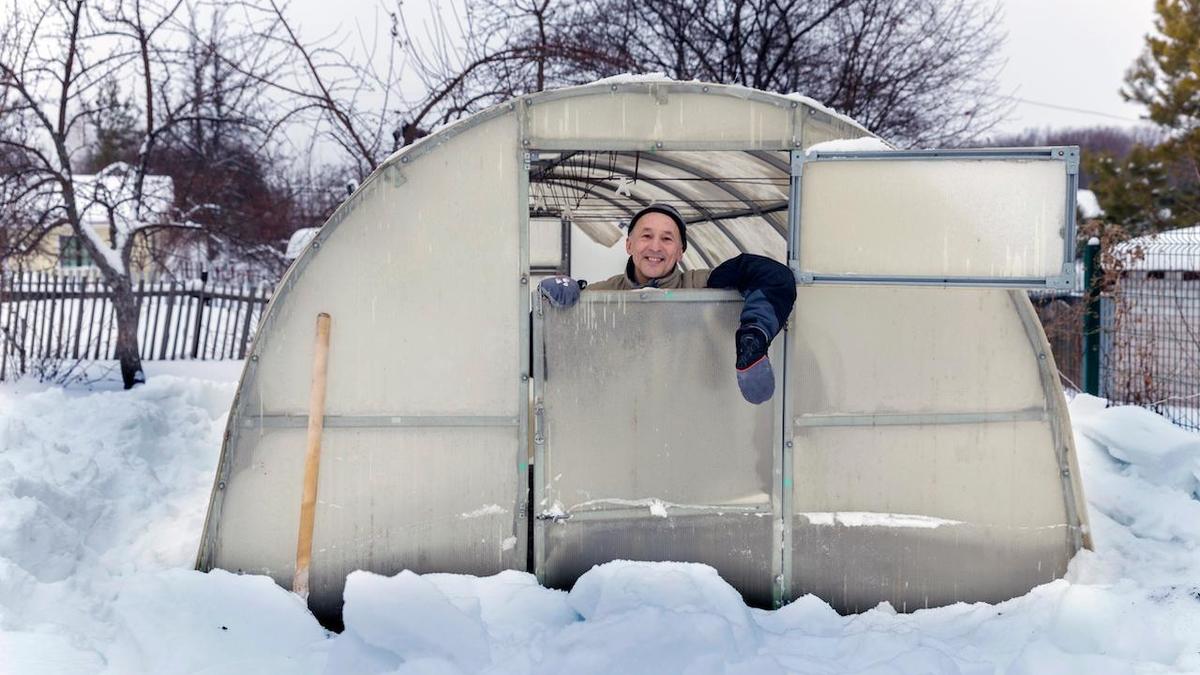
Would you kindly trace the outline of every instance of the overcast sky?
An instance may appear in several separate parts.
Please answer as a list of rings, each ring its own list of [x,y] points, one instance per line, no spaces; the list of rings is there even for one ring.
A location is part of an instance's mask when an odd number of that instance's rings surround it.
[[[1002,125],[1005,130],[1020,130],[1027,127],[1061,126],[1134,125],[1142,112],[1141,107],[1123,102],[1118,94],[1126,70],[1142,51],[1145,35],[1153,30],[1153,0],[1002,0],[1008,37],[1004,50],[1007,64],[1002,74],[1002,90],[1041,105],[1017,101],[1011,117]],[[1060,110],[1050,105],[1091,111],[1105,115]]]
[[[1118,94],[1126,70],[1141,52],[1144,35],[1153,29],[1153,0],[999,0],[1004,15],[1003,26],[1008,35],[1003,55],[1007,63],[1001,75],[1001,92],[1017,97],[1010,117],[999,127],[1000,132],[1017,131],[1030,127],[1090,126],[1108,124],[1128,126],[1138,123],[1140,107],[1124,103]],[[321,35],[340,25],[345,30],[353,29],[356,22],[365,27],[381,20],[380,0],[293,0],[290,9],[303,25],[304,34]],[[405,10],[416,15],[429,13],[429,4],[444,4],[449,0],[405,0]]]

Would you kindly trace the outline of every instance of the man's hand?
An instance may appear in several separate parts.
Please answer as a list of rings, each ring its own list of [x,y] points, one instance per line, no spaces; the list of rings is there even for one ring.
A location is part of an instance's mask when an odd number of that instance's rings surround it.
[[[737,359],[736,363],[738,384],[744,398],[750,403],[760,404],[770,399],[774,392],[775,378],[767,354],[769,340],[765,331],[753,325],[743,325],[735,334]]]
[[[539,291],[553,306],[563,308],[572,307],[578,302],[580,295],[580,287],[577,281],[568,276],[560,275],[543,279],[538,286]]]

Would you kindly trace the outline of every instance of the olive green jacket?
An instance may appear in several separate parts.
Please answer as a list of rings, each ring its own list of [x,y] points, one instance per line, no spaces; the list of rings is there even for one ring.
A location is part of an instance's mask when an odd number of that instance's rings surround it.
[[[664,277],[650,280],[647,284],[639,284],[635,279],[632,258],[627,263],[626,272],[595,283],[589,283],[584,290],[635,290],[643,288],[682,289],[706,289],[711,269],[703,269],[683,271],[677,268],[670,274]]]

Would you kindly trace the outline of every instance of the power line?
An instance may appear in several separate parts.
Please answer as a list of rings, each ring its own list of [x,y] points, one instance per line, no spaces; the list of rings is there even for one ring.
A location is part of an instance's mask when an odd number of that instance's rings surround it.
[[[1037,106],[1065,111],[1098,116],[1121,121],[1132,122],[1143,122],[1146,120],[1125,117],[1103,112],[1056,104],[1044,102],[1013,96],[1001,96],[1000,98]]]

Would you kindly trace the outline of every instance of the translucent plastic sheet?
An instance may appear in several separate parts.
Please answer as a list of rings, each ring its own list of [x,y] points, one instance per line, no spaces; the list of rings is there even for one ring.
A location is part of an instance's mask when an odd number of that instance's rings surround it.
[[[688,560],[711,563],[754,603],[770,604],[772,568],[777,565],[779,550],[772,536],[778,495],[774,472],[779,443],[773,405],[753,406],[742,399],[735,382],[733,338],[742,298],[733,292],[684,291],[665,292],[585,294],[583,303],[570,310],[547,309],[543,315],[544,347],[535,347],[535,358],[542,358],[545,450],[541,485],[535,485],[535,508],[546,544],[538,565],[547,584],[566,586],[591,565],[613,559]],[[724,300],[687,301],[689,296]]]
[[[832,159],[806,162],[802,182],[799,255],[801,272],[824,275],[843,275],[1010,278],[1019,279],[1055,277],[1063,273],[1069,192],[1064,161],[1001,159],[928,159],[850,160]]]

